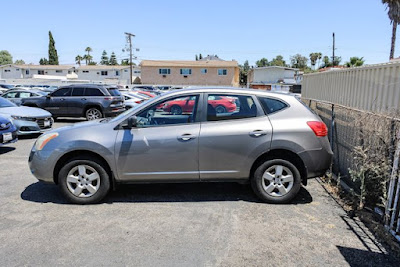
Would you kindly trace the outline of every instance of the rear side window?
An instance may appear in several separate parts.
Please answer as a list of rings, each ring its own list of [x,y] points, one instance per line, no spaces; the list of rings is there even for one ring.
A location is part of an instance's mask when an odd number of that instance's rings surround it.
[[[97,88],[86,88],[85,91],[85,96],[104,96],[104,94]]]
[[[71,88],[62,88],[52,93],[52,96],[57,97],[70,96],[71,94]]]
[[[72,95],[73,96],[84,96],[84,88],[73,88]]]
[[[219,95],[215,94],[209,94],[207,101],[207,121],[215,121],[224,120],[241,119],[255,117],[257,116],[257,109],[252,97],[243,95],[227,95],[223,94]]]
[[[271,98],[263,97],[259,97],[260,102],[263,107],[263,108],[267,114],[271,114],[286,108],[289,106],[285,103],[279,100]]]
[[[119,90],[115,88],[110,88],[112,89],[108,89],[108,93],[109,92],[111,96],[121,96],[121,94]]]

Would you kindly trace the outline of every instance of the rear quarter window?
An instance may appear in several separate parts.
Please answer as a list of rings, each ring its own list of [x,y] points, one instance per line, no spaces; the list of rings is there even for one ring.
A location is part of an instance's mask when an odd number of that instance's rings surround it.
[[[267,114],[271,114],[279,111],[284,109],[289,106],[284,102],[277,99],[265,97],[258,97],[259,100],[264,110]]]
[[[121,96],[121,94],[119,90],[115,88],[111,88],[113,89],[108,89],[108,93],[109,92],[111,96]]]
[[[97,88],[86,88],[85,91],[85,96],[104,96],[104,94]]]

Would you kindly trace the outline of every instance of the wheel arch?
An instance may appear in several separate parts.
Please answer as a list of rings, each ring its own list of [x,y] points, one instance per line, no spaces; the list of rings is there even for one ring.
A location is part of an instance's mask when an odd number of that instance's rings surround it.
[[[301,158],[295,153],[289,150],[283,149],[273,149],[259,156],[254,162],[251,168],[250,172],[250,176],[251,178],[254,174],[254,173],[258,166],[259,166],[264,162],[268,160],[275,159],[281,159],[286,160],[294,164],[299,171],[301,176],[301,180],[303,185],[307,185],[307,169],[305,164]]]
[[[89,103],[91,104],[87,104],[83,109],[83,117],[86,117],[86,113],[88,109],[92,108],[96,108],[100,110],[100,111],[103,115],[104,117],[104,112],[102,106],[98,104]]]

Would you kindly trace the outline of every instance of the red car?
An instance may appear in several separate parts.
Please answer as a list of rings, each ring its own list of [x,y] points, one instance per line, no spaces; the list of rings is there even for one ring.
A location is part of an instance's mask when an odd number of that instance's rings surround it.
[[[173,113],[171,114],[178,115],[187,112],[192,112],[193,108],[195,104],[195,97],[187,97],[181,98],[175,100],[169,101],[162,107],[163,111]],[[232,112],[236,111],[237,106],[234,99],[228,97],[218,96],[209,96],[208,104],[212,105],[215,109],[216,113],[221,113]]]

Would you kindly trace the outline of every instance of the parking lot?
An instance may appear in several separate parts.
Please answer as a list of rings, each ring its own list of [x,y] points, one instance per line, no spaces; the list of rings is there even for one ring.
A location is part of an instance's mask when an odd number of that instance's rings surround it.
[[[30,173],[27,163],[29,152],[36,138],[22,138],[17,143],[0,148],[0,251],[0,266],[50,266],[54,265],[115,266],[293,266],[347,265],[356,266],[395,265],[395,260],[386,254],[386,250],[377,242],[363,224],[356,219],[349,218],[346,213],[325,190],[318,179],[310,180],[308,186],[302,189],[299,195],[291,205],[272,205],[259,202],[249,186],[231,183],[138,185],[130,185],[111,193],[102,204],[82,206],[69,204],[60,196],[57,186],[41,184]],[[56,128],[75,121],[63,120],[54,124]]]

